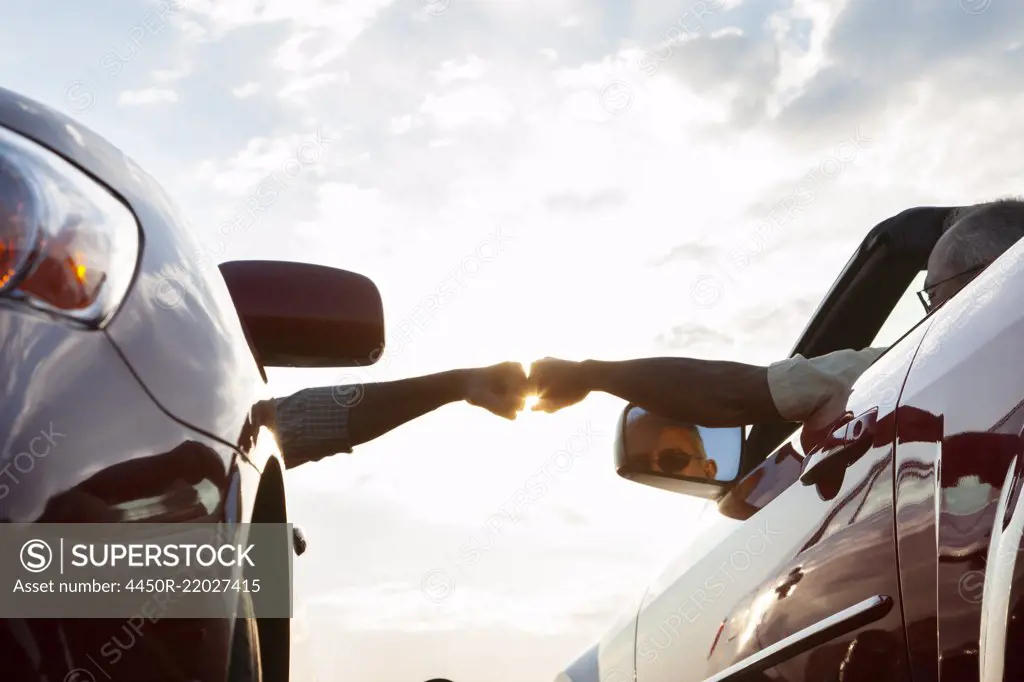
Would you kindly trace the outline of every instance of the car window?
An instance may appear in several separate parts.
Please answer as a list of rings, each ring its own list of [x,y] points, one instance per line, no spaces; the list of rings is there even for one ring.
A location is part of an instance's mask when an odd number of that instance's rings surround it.
[[[926,272],[922,269],[913,279],[899,299],[869,345],[871,347],[889,347],[897,342],[920,323],[926,316],[926,312],[918,297],[918,292],[923,288]],[[744,429],[744,442],[749,439],[753,425],[746,425]],[[793,436],[791,431],[782,442]],[[778,446],[770,451],[775,452]]]
[[[926,312],[917,295],[924,285],[926,271],[921,271],[915,277],[894,307],[889,316],[881,327],[870,345],[872,347],[888,347],[895,343],[925,318]]]

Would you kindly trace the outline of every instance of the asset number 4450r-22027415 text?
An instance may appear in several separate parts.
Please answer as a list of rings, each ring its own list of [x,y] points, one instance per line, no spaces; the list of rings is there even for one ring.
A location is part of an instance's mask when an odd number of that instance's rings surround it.
[[[182,580],[170,579],[138,579],[129,581],[125,586],[126,591],[154,593],[166,592],[191,593],[206,593],[229,592],[252,593],[260,592],[260,579],[245,580],[217,579],[186,579]]]

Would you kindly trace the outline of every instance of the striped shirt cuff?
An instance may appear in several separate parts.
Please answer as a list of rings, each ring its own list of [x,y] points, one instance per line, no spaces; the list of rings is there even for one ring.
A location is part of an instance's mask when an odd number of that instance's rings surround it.
[[[287,468],[292,468],[309,461],[315,461],[337,453],[352,453],[352,447],[349,436],[349,415],[351,406],[357,402],[355,394],[361,388],[357,386],[328,386],[305,389],[287,397],[276,399],[277,419],[277,438]]]

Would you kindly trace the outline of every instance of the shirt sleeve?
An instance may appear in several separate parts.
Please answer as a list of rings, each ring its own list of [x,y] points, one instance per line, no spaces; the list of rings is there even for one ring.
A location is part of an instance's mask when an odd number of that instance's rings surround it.
[[[768,382],[772,397],[779,414],[788,420],[804,422],[809,420],[835,397],[839,395],[845,396],[863,372],[881,355],[885,352],[886,348],[868,348],[861,350],[841,350],[810,359],[798,354],[790,358],[768,365]]]
[[[277,419],[277,439],[287,468],[292,468],[308,461],[315,461],[337,453],[352,453],[352,448],[349,437],[349,421],[350,407],[358,401],[353,399],[352,393],[360,390],[354,386],[321,387],[305,389],[287,397],[276,399]]]

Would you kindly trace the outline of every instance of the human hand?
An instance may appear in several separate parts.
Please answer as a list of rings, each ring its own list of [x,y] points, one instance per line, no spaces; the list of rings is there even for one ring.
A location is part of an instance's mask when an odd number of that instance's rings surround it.
[[[466,370],[465,399],[472,405],[486,409],[496,415],[512,420],[516,419],[517,413],[524,408],[528,384],[527,374],[520,362],[506,362],[490,366]]]
[[[551,413],[580,402],[592,391],[586,384],[582,363],[552,358],[545,358],[532,363],[529,375],[529,390],[539,397],[532,410]]]

